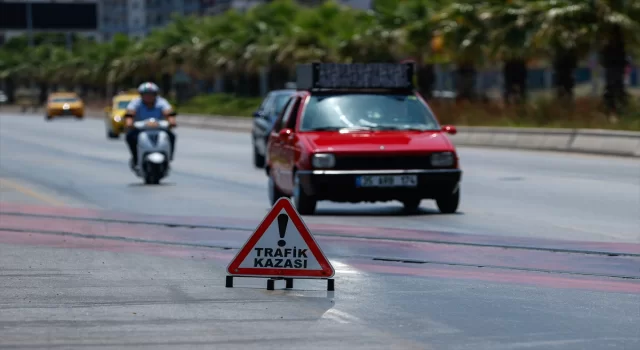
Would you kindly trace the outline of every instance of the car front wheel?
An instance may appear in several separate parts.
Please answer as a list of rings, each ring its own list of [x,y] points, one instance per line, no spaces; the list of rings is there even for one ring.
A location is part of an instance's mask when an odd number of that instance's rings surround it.
[[[117,139],[119,138],[119,134],[116,133],[110,130],[108,130],[107,133],[107,138],[112,139]]]
[[[402,201],[405,213],[414,213],[418,211],[421,201],[421,199],[417,198],[413,198],[409,199],[406,199]]]
[[[255,167],[258,168],[264,168],[265,164],[265,157],[258,152],[257,148],[254,143],[253,148],[253,162]]]
[[[302,188],[300,182],[299,177],[294,172],[294,182],[293,201],[296,208],[300,214],[305,215],[310,215],[314,214],[317,204],[317,200],[312,196],[307,195]]]
[[[459,187],[456,191],[450,194],[436,199],[436,203],[441,213],[450,214],[456,212],[459,205],[460,197],[460,190]]]

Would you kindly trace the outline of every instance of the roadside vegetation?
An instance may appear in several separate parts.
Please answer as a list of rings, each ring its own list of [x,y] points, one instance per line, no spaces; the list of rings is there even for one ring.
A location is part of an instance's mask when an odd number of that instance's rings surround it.
[[[328,1],[317,7],[303,7],[290,0],[278,0],[256,7],[245,13],[230,11],[221,16],[177,17],[167,26],[138,41],[119,35],[104,43],[95,43],[77,38],[69,51],[62,36],[50,34],[35,36],[36,47],[29,47],[27,38],[10,39],[0,49],[0,82],[12,102],[16,88],[33,83],[40,89],[41,100],[50,90],[77,89],[86,97],[106,99],[120,89],[128,89],[145,80],[157,80],[167,95],[173,89],[181,111],[188,112],[248,116],[258,103],[262,75],[269,89],[283,88],[286,82],[294,80],[295,64],[314,61],[357,62],[414,60],[418,67],[418,80],[421,93],[431,101],[441,120],[457,124],[487,125],[596,127],[638,129],[640,111],[636,98],[627,91],[624,81],[629,55],[640,52],[640,0],[493,0],[489,1],[411,0],[375,0],[375,11],[359,11]],[[605,84],[603,96],[596,98],[579,96],[574,79],[575,68],[594,51],[599,53]],[[534,64],[548,64],[553,68],[554,88],[551,96],[539,97],[527,91],[527,68]],[[434,96],[436,66],[451,64],[455,69],[454,98],[445,100]],[[503,90],[493,95],[476,88],[480,69],[502,67]],[[191,83],[183,85],[171,78],[177,74],[190,77]]]
[[[589,128],[640,131],[640,103],[636,100],[630,100],[625,112],[614,124],[607,120],[604,116],[600,99],[578,97],[570,108],[563,105],[553,98],[547,97],[540,97],[533,102],[505,106],[499,103],[474,103],[466,101],[450,101],[433,99],[429,102],[432,109],[441,123],[446,124],[474,126],[521,127],[578,128]],[[229,94],[208,94],[194,97],[179,107],[181,113],[202,115],[233,116],[249,118],[262,102],[262,98],[250,97],[240,97]]]

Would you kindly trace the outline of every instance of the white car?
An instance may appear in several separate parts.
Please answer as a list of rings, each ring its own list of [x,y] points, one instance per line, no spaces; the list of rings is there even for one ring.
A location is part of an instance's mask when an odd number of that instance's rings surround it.
[[[4,92],[0,90],[0,104],[4,104],[8,102],[8,98]]]

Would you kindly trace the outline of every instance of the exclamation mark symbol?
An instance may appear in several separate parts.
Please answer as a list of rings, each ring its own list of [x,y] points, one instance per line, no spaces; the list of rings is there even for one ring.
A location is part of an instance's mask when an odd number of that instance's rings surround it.
[[[285,214],[280,214],[278,217],[279,234],[281,239],[277,243],[279,247],[283,247],[286,245],[286,241],[284,239],[288,222],[289,217]]]

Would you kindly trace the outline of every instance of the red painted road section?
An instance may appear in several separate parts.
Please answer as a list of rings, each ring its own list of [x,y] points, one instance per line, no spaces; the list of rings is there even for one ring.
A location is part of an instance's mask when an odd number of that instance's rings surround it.
[[[350,268],[366,273],[379,273],[444,278],[458,278],[558,288],[572,288],[615,292],[640,293],[640,257],[626,256],[612,257],[604,255],[592,255],[543,251],[414,242],[393,241],[381,239],[364,239],[351,227],[325,227],[316,238],[329,258],[348,264]],[[212,260],[223,269],[251,233],[245,230],[192,229],[162,226],[7,215],[0,215],[0,243],[29,244],[63,248],[103,250],[117,252]],[[168,223],[168,217],[142,217],[83,209],[37,207],[0,203],[0,212],[12,212],[121,220],[134,220],[156,222],[161,218]],[[176,218],[170,222],[181,225],[197,223],[215,226],[245,227],[246,223],[229,220],[216,221],[210,218]],[[591,248],[630,253],[640,250],[637,244],[615,244],[599,243]],[[454,235],[462,243],[488,242],[492,240],[482,236],[444,234],[449,242]],[[406,239],[414,235],[420,235],[421,231],[388,230],[385,237]],[[396,258],[434,262],[417,264],[376,261],[371,258]],[[584,249],[586,243],[559,241],[566,249]],[[617,275],[631,276],[639,279],[626,279],[575,275],[580,274]],[[501,267],[501,269],[441,265],[443,263]],[[233,248],[229,250],[179,245],[183,243]],[[551,270],[557,273],[517,271],[513,269],[528,269]],[[63,232],[85,235],[85,238],[55,234]],[[501,237],[501,245],[511,245],[511,238]],[[439,233],[426,232],[421,234],[433,237]],[[374,230],[363,229],[370,237]],[[144,240],[148,242],[133,242],[126,239]],[[313,233],[316,226],[310,225]],[[552,244],[546,239],[544,244]],[[530,244],[534,248],[540,245]],[[537,242],[530,239],[528,243]]]
[[[461,279],[539,287],[570,289],[578,289],[594,291],[627,293],[640,294],[640,283],[626,280],[584,276],[574,276],[532,272],[506,271],[487,268],[476,268],[449,266],[435,266],[429,265],[420,267],[389,263],[385,264],[354,258],[343,261],[349,264],[349,269],[363,273],[374,273],[448,279]],[[45,246],[57,248],[76,249],[86,249],[109,252],[141,254],[174,258],[180,258],[217,264],[221,270],[235,256],[235,251],[218,251],[206,248],[173,246],[145,243],[132,243],[128,242],[46,235],[34,233],[20,233],[0,231],[0,244],[21,244]],[[335,278],[339,281],[341,270],[337,270]]]
[[[536,269],[616,276],[622,275],[640,278],[640,257],[612,257],[600,255],[571,254],[532,250],[519,250],[489,247],[482,247],[382,240],[369,240],[347,237],[318,236],[316,238],[327,255],[334,257],[361,257],[410,260],[528,269]],[[137,239],[152,242],[180,243],[222,248],[230,248],[239,249],[251,233],[247,231],[202,229],[169,228],[164,226],[83,221],[4,215],[0,214],[0,228],[37,232],[48,231],[52,234],[61,233],[96,236],[107,238]]]
[[[503,245],[511,247],[533,247],[549,249],[562,249],[594,251],[605,251],[613,253],[630,254],[640,254],[640,244],[628,243],[611,243],[557,240],[520,237],[508,237],[485,234],[461,234],[457,233],[372,227],[365,227],[341,225],[313,224],[307,224],[315,235],[346,235],[367,238],[386,238],[467,244],[484,245]],[[253,230],[260,222],[262,218],[256,218],[256,220],[247,220],[211,217],[154,216],[80,208],[37,206],[0,202],[0,212],[14,212],[47,215],[55,215],[136,222],[146,222],[201,226],[213,226],[233,228],[244,230]],[[562,237],[562,232],[558,232],[558,236]]]

